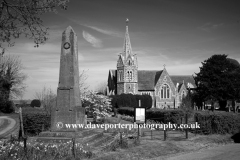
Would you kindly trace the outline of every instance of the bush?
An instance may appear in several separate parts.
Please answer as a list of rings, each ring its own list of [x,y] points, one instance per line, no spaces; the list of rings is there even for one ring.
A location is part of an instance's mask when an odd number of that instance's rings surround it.
[[[0,98],[0,112],[5,113],[13,113],[15,111],[13,102],[8,100],[3,99],[5,98]]]
[[[89,117],[93,117],[95,122],[98,118],[110,117],[111,116],[111,112],[112,110],[109,97],[102,95],[98,95],[92,92],[88,92],[85,97],[82,98],[82,105],[85,109],[88,118]]]
[[[44,126],[44,130],[48,130],[50,128],[50,124],[51,120],[50,115],[46,114],[42,112],[30,112],[28,113],[23,113],[23,122],[24,130],[26,135],[37,135],[42,131],[42,127]]]
[[[141,100],[141,106],[147,108],[145,109],[150,109],[152,106],[152,99],[150,95],[138,95],[126,94],[123,94],[119,95],[114,95],[110,96],[111,100],[111,103],[114,108],[130,107],[132,108],[139,107],[139,100]]]
[[[205,134],[233,134],[238,132],[240,128],[240,115],[232,113],[220,111],[211,112],[211,111],[199,111],[195,113],[195,119],[200,125],[200,129],[197,129],[198,132]]]
[[[36,99],[35,99],[31,101],[31,107],[40,107],[41,105],[41,104],[40,100]]]
[[[122,115],[134,116],[134,108],[127,107],[123,107],[118,109],[118,113]]]
[[[146,111],[146,119],[153,120],[159,122],[165,123],[169,122],[174,123],[178,123],[178,125],[181,121],[181,118],[183,118],[185,114],[184,115],[184,111],[179,109],[173,110],[169,110],[155,109],[151,109]],[[118,109],[118,113],[122,115],[134,116],[134,108],[127,107],[123,107]]]
[[[174,123],[179,123],[177,124],[181,123],[181,118],[183,118],[185,114],[184,115],[184,111],[179,109],[173,110],[165,110],[159,109],[153,108],[155,109],[151,109],[146,112],[146,116],[148,120],[149,119],[159,122],[165,123],[169,122]]]

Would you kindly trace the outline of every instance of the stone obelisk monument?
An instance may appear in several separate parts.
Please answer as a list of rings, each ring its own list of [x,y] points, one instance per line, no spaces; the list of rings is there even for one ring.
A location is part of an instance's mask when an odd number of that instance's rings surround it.
[[[51,115],[51,132],[57,132],[74,131],[77,129],[71,128],[66,128],[65,124],[84,124],[85,111],[81,104],[79,84],[79,77],[78,56],[78,52],[77,35],[70,25],[62,34],[62,41],[61,50],[60,65],[59,82],[57,90],[57,99],[55,107],[52,108]]]

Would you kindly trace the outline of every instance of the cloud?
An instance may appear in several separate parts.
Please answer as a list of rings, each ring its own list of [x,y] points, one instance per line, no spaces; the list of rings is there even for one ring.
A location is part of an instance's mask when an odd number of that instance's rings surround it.
[[[92,44],[92,46],[97,48],[102,47],[102,41],[101,40],[97,38],[85,31],[83,31],[82,34],[84,39],[88,42]]]
[[[205,23],[205,24],[199,27],[197,27],[201,30],[208,32],[210,32],[210,30],[218,28],[224,24],[222,23],[218,24],[214,24],[209,22],[210,23]]]
[[[113,31],[102,29],[98,27],[90,26],[86,25],[82,25],[84,26],[99,32],[107,35],[118,37],[122,37],[124,36],[120,33],[116,31]]]

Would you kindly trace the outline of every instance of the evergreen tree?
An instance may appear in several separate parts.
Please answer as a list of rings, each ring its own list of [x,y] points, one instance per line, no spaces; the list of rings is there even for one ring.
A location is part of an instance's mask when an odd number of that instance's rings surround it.
[[[200,100],[203,101],[211,100],[212,102],[217,101],[219,101],[220,107],[220,108],[224,110],[226,106],[226,101],[228,100],[232,100],[234,101],[240,99],[240,65],[234,60],[227,58],[227,55],[222,54],[224,55],[214,55],[208,59],[203,62],[202,63],[202,67],[200,67],[200,72],[195,74],[197,75],[194,77],[197,88],[196,90]]]

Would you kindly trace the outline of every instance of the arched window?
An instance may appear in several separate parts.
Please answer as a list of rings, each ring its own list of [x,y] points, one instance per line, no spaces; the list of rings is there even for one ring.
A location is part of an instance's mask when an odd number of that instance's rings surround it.
[[[182,98],[181,96],[182,100],[186,95],[185,91],[183,89],[182,94]]]
[[[169,99],[170,97],[170,88],[167,84],[163,84],[165,85],[162,85],[160,92],[160,98],[163,99]]]
[[[130,73],[129,78],[131,82],[132,79],[132,71],[128,72]]]
[[[129,61],[129,65],[131,65],[130,59]]]
[[[123,75],[122,71],[119,71],[119,81],[122,81],[123,79]]]
[[[129,80],[129,71],[127,71],[126,80]]]

